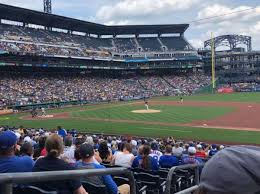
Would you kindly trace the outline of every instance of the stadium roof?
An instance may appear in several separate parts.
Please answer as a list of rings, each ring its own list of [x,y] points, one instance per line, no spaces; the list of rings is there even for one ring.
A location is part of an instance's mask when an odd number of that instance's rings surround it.
[[[178,33],[184,33],[189,26],[189,24],[175,24],[153,25],[140,25],[108,26],[100,24],[85,21],[57,15],[53,14],[49,14],[38,11],[31,10],[12,6],[4,4],[0,4],[0,19],[4,19],[14,21],[39,25],[75,31],[84,32],[91,34],[102,35],[117,35],[140,34],[155,34]]]

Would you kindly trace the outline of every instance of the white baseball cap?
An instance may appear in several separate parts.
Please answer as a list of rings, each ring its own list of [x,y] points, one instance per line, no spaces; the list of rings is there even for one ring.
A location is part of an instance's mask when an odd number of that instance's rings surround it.
[[[30,143],[31,142],[31,138],[28,136],[27,135],[24,139],[24,142],[29,142]]]
[[[188,153],[195,154],[196,152],[196,148],[194,147],[189,147],[188,149]]]

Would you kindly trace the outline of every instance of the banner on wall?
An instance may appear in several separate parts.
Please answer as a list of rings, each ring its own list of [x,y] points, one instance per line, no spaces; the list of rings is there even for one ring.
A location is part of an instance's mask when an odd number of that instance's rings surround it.
[[[218,89],[218,93],[233,93],[234,92],[233,88],[229,87],[224,87],[226,88],[220,88]]]

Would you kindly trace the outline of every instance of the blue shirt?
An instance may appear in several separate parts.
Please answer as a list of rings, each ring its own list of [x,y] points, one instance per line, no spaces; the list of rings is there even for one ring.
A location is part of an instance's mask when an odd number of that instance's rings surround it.
[[[211,157],[215,155],[218,151],[217,149],[211,149],[209,152],[209,156]]]
[[[64,138],[66,137],[67,133],[68,132],[64,129],[60,129],[59,131],[58,129],[58,135],[59,135]]]
[[[118,188],[116,184],[110,175],[104,175],[99,177],[101,178],[103,183],[106,187],[108,192],[110,193],[108,194],[117,194],[118,192]],[[98,169],[102,169],[106,168],[105,166],[98,164],[94,163],[90,163],[78,162],[76,165],[77,168],[83,167],[87,167],[90,166],[92,168]]]
[[[202,160],[200,158],[189,156],[184,156],[182,159],[182,164],[198,164],[202,163]]]
[[[34,161],[28,156],[24,156],[20,157],[16,156],[12,156],[8,157],[0,157],[0,173],[7,173],[24,172],[31,172],[34,165]]]
[[[156,171],[160,168],[159,167],[157,160],[150,156],[148,156],[149,162],[148,161],[149,167],[147,168],[150,168],[145,170],[151,170]],[[142,157],[140,156],[139,156],[135,157],[135,158],[132,165],[133,168],[142,168]]]
[[[170,155],[164,155],[160,157],[159,163],[162,168],[170,168],[174,166],[178,166],[179,165],[179,161],[177,157]]]

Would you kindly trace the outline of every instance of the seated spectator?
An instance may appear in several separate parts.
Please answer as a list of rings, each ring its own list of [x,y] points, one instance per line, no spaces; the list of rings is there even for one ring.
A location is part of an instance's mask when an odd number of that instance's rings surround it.
[[[198,144],[197,146],[197,150],[195,156],[199,158],[205,159],[206,158],[206,154],[202,147],[202,145]]]
[[[188,156],[184,156],[182,159],[182,163],[185,164],[200,164],[202,161],[198,158],[195,156],[196,152],[196,148],[194,147],[189,147],[188,150]]]
[[[188,156],[188,152],[189,144],[185,144],[184,147],[184,151],[183,149],[182,156],[185,157],[183,156]]]
[[[174,166],[178,166],[179,165],[179,161],[178,158],[172,155],[172,147],[171,145],[167,145],[165,150],[165,154],[164,155],[160,157],[159,163],[160,167],[165,168],[170,168]]]
[[[212,143],[211,150],[210,148],[208,156],[211,157],[215,155],[218,151],[217,149],[217,145],[213,144]]]
[[[75,168],[70,166],[69,164],[60,159],[59,158],[63,151],[63,143],[62,139],[59,135],[55,134],[53,134],[47,138],[45,146],[47,151],[47,156],[43,158],[38,159],[33,168],[34,173],[35,172],[44,171],[60,171],[71,170],[75,170]],[[43,182],[35,185],[45,190],[57,190],[64,193],[68,192],[76,194],[85,194],[87,193],[81,184],[82,183],[78,180],[69,180],[64,181],[59,181]]]
[[[57,127],[58,135],[59,135],[64,139],[66,137],[67,133],[67,131],[63,128],[60,126]]]
[[[131,152],[132,151],[131,144],[127,143],[122,143],[121,146],[121,150],[122,150],[121,152],[117,152],[114,156],[112,161],[112,165],[116,165],[124,167],[129,168],[132,166],[133,161],[135,157],[134,156]]]
[[[140,151],[140,155],[135,158],[132,165],[133,168],[141,168],[145,170],[151,170],[155,171],[159,169],[159,166],[157,160],[156,160],[152,157],[149,155],[151,151],[151,147],[148,145],[146,144],[141,147],[139,151]]]
[[[130,142],[132,146],[132,153],[135,157],[136,156],[138,152],[137,149],[137,144],[138,144],[136,140],[131,140],[131,142]]]
[[[15,156],[15,152],[17,139],[16,135],[13,132],[9,131],[5,131],[0,134],[0,173],[4,173],[21,172],[28,172],[32,171],[33,166],[34,162],[31,157],[27,156],[20,156],[22,157]]]
[[[34,150],[32,144],[28,142],[27,142],[23,144],[20,149],[20,156],[27,156],[32,157]]]
[[[128,194],[130,193],[130,189],[129,185],[124,185],[117,187],[116,183],[115,183],[110,175],[104,175],[102,176],[91,177],[87,178],[88,183],[89,182],[92,182],[96,184],[105,185],[109,194],[117,194],[118,192],[121,194]],[[96,162],[93,160],[94,156],[94,149],[92,145],[88,144],[84,144],[80,146],[80,153],[82,158],[82,162],[77,163],[77,168],[98,169],[102,169],[106,168],[102,165],[94,163]]]
[[[152,142],[151,147],[151,151],[150,156],[157,160],[157,162],[159,162],[161,155],[162,157],[162,152],[158,150],[158,146],[157,142]]]
[[[181,148],[179,143],[175,143],[175,145],[172,150],[174,156],[179,157],[183,156],[182,155],[182,153],[184,150],[182,147]]]
[[[70,164],[75,164],[76,161],[74,156],[75,154],[75,146],[73,144],[73,140],[72,136],[68,136],[66,137],[65,138],[64,143],[65,145],[64,150],[62,156],[62,158],[68,162]]]
[[[253,146],[233,146],[223,150],[218,153],[206,163],[202,171],[201,176],[201,181],[199,187],[198,194],[256,194],[260,193],[260,173],[259,169],[260,159],[260,148]]]
[[[98,150],[99,157],[102,159],[102,163],[108,164],[111,163],[112,159],[112,152],[110,148],[109,150],[109,148],[106,141],[104,141],[100,143]]]

